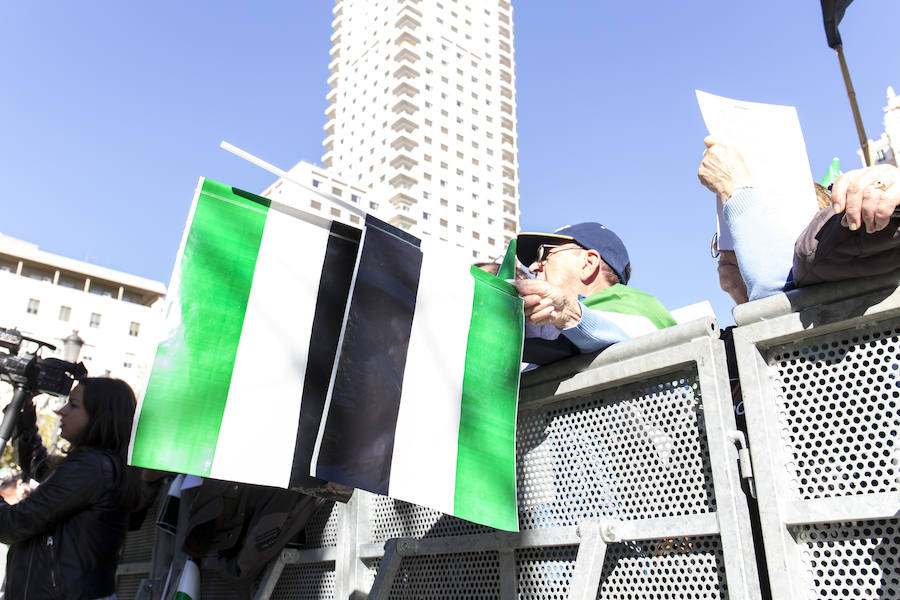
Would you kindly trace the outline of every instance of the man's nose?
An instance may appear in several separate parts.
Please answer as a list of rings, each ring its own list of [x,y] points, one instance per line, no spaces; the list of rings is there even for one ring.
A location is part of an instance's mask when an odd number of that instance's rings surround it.
[[[532,263],[531,264],[528,269],[532,274],[536,273],[542,269],[542,264],[544,264],[540,261],[536,261]]]

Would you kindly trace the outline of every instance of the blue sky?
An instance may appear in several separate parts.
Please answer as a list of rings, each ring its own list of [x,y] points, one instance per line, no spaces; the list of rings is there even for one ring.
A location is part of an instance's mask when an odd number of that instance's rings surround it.
[[[167,282],[197,178],[202,175],[253,191],[260,191],[273,177],[218,148],[223,138],[285,169],[302,159],[317,163],[321,160],[332,1],[296,0],[292,2],[176,1],[137,3],[102,0],[80,3],[46,1],[0,3],[0,232],[39,244],[45,250]],[[797,105],[815,178],[820,178],[835,155],[845,168],[858,166],[856,135],[835,53],[826,46],[818,1],[691,0],[680,2],[637,0],[630,2],[514,0],[522,229],[551,230],[568,223],[596,219],[614,229],[628,244],[634,269],[633,285],[658,296],[670,309],[709,298],[723,324],[731,323],[730,300],[719,289],[708,245],[715,226],[712,197],[695,178],[706,132],[694,96],[695,88],[744,100]],[[895,41],[900,30],[900,3],[895,0],[855,0],[840,28],[868,137],[880,136],[887,85],[900,89],[900,58]]]

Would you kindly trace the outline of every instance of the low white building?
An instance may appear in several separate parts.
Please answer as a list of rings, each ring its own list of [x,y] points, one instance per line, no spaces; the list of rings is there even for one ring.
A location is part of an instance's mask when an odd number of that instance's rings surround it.
[[[76,330],[85,343],[79,356],[92,376],[108,375],[126,380],[139,394],[143,390],[153,361],[162,320],[162,299],[166,292],[165,285],[159,282],[39,250],[38,245],[0,234],[0,327],[18,329],[23,335],[51,343],[59,349],[55,352],[44,351],[42,355],[62,358],[62,340]]]

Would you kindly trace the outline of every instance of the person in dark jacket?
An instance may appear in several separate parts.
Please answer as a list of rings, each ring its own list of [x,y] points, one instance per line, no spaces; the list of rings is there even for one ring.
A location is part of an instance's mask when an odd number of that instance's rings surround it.
[[[822,209],[799,236],[795,244],[792,271],[795,284],[799,287],[829,281],[840,281],[857,277],[880,275],[900,268],[900,168],[885,164],[865,169],[854,170],[844,174],[835,183],[833,189],[834,206]]]
[[[66,405],[57,412],[61,417],[61,436],[72,444],[66,457],[47,455],[37,430],[34,404],[27,401],[19,420],[18,459],[25,476],[40,481],[40,486],[15,505],[0,502],[0,542],[9,544],[4,597],[20,599],[73,599],[94,600],[114,595],[117,557],[125,538],[129,511],[140,502],[141,489],[138,474],[125,464],[135,406],[134,393],[125,381],[107,378],[86,378],[73,389]]]

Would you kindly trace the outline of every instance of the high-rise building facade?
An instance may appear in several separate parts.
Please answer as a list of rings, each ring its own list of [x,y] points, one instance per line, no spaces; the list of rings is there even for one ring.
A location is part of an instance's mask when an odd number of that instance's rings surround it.
[[[471,250],[474,261],[498,257],[515,234],[519,223],[516,103],[512,9],[508,0],[336,0],[333,25],[325,146],[323,163],[332,177],[365,192],[365,204],[376,203],[380,217],[419,236],[437,238]]]

